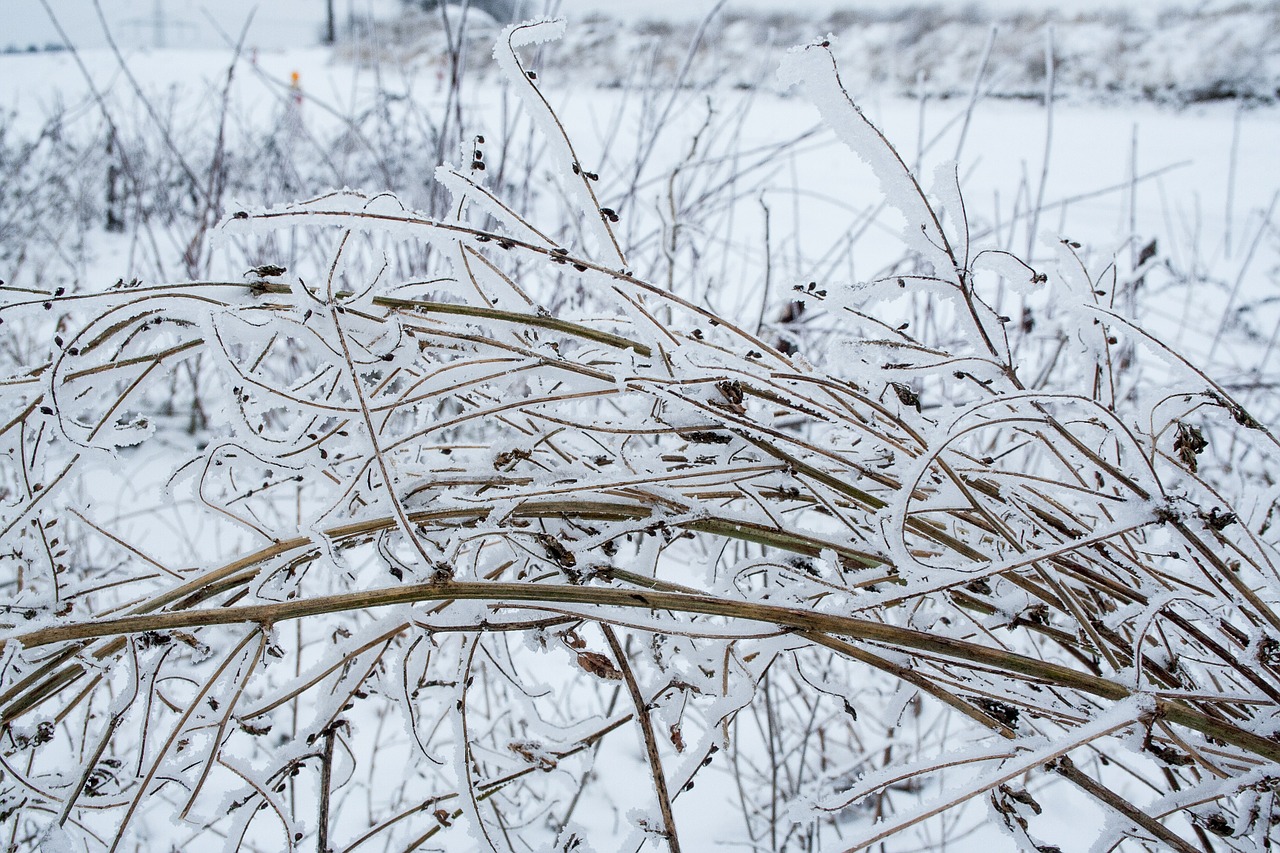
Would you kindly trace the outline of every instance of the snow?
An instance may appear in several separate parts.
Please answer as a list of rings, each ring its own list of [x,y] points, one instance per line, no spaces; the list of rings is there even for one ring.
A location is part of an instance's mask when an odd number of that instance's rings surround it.
[[[1054,105],[1048,205],[1037,230],[1026,215],[1047,132],[1045,104],[1012,101],[981,102],[971,117],[954,101],[917,102],[892,91],[858,93],[856,108],[834,78],[826,46],[801,47],[788,59],[784,79],[799,83],[810,104],[798,92],[712,89],[721,118],[708,114],[697,92],[673,95],[671,121],[654,138],[652,166],[636,176],[638,191],[623,213],[628,242],[670,247],[675,295],[665,300],[660,286],[592,269],[559,277],[563,303],[555,318],[643,338],[651,356],[481,316],[446,325],[406,312],[388,321],[377,297],[414,295],[488,309],[496,293],[507,310],[535,312],[495,267],[475,280],[400,286],[382,273],[393,255],[427,243],[454,258],[471,246],[449,218],[438,220],[411,212],[432,171],[413,174],[415,184],[342,188],[299,202],[277,188],[239,187],[205,274],[243,282],[246,246],[316,234],[318,248],[287,274],[287,292],[230,297],[230,288],[191,288],[158,306],[168,318],[193,324],[160,338],[141,333],[119,345],[122,358],[199,334],[210,342],[204,390],[236,385],[236,396],[196,435],[134,423],[137,434],[92,437],[93,426],[63,430],[83,442],[98,441],[113,452],[83,483],[102,522],[115,514],[122,552],[135,540],[152,561],[190,578],[186,593],[233,569],[213,568],[247,549],[289,537],[288,554],[249,566],[248,601],[288,602],[298,583],[294,570],[322,590],[381,590],[389,585],[387,565],[410,553],[401,533],[340,551],[324,531],[332,522],[376,522],[404,497],[369,472],[379,453],[398,453],[392,471],[417,484],[410,513],[463,508],[475,511],[465,524],[432,527],[431,555],[472,581],[518,562],[537,567],[559,582],[539,549],[552,539],[587,573],[586,561],[625,534],[618,566],[721,596],[844,616],[866,609],[881,613],[887,623],[974,642],[986,634],[1003,636],[1033,599],[1025,590],[996,590],[995,612],[974,620],[974,633],[926,605],[905,614],[895,604],[1117,539],[1135,527],[1158,526],[1167,501],[1132,499],[1116,507],[1063,497],[1094,524],[1087,534],[1044,537],[1016,550],[983,536],[975,550],[991,555],[959,566],[929,557],[909,542],[909,516],[945,510],[964,496],[931,477],[941,459],[976,465],[971,450],[986,433],[992,444],[1034,433],[1050,411],[1095,444],[1064,448],[1062,482],[1035,485],[1047,503],[1076,476],[1103,472],[1095,454],[1121,459],[1134,482],[1153,496],[1162,494],[1164,465],[1134,412],[1155,421],[1159,402],[1064,397],[1056,391],[1015,393],[998,368],[1008,348],[947,350],[920,347],[888,365],[882,341],[844,344],[797,374],[756,321],[791,285],[820,280],[837,315],[871,306],[866,297],[877,288],[902,298],[873,305],[891,329],[897,312],[926,286],[945,291],[957,305],[964,285],[1034,300],[1066,290],[1075,307],[1057,302],[1085,331],[1063,345],[1072,355],[1107,357],[1111,329],[1090,326],[1106,265],[1155,235],[1179,268],[1244,278],[1245,253],[1257,233],[1264,270],[1274,264],[1274,228],[1260,214],[1276,195],[1275,140],[1280,137],[1280,108],[1242,110],[1234,103],[1175,110],[1157,105],[1074,101]],[[577,781],[571,760],[554,767],[558,749],[570,746],[617,713],[603,693],[584,686],[567,638],[546,629],[506,649],[494,635],[477,639],[454,630],[548,611],[510,607],[496,614],[482,600],[439,613],[408,605],[374,613],[354,611],[297,647],[289,629],[275,624],[261,634],[262,644],[298,656],[283,663],[264,659],[270,675],[295,667],[294,681],[250,685],[246,695],[257,708],[305,683],[304,724],[320,730],[343,713],[354,692],[375,685],[373,706],[387,689],[403,768],[377,768],[404,788],[375,783],[372,757],[383,718],[360,710],[348,720],[352,749],[335,765],[344,781],[367,769],[371,778],[360,794],[344,794],[349,809],[336,824],[343,843],[364,828],[357,800],[398,809],[431,786],[408,776],[447,759],[455,781],[480,782],[535,762],[540,783],[571,796]],[[805,642],[766,623],[725,621],[699,628],[704,647],[683,636],[672,612],[560,606],[551,615],[645,627],[654,647],[634,657],[671,760],[667,776],[677,785],[712,758],[712,746],[724,747],[688,796],[676,795],[676,819],[687,828],[686,847],[709,850],[732,815],[722,721],[758,700],[765,678],[805,678]],[[590,188],[572,164],[629,163],[647,137],[633,91],[600,89],[544,72],[537,88],[499,44],[498,61],[513,79],[480,79],[465,89],[466,135],[484,134],[491,150],[506,127],[513,85],[538,116],[529,142],[554,160],[530,184],[542,195],[516,215],[496,202],[518,196],[494,177],[493,198],[481,194],[463,171],[438,171],[455,211],[467,196],[477,225],[484,215],[539,248],[510,255],[529,281],[548,264],[541,247],[575,234],[582,215],[595,238],[573,248],[612,269],[624,262],[612,249]],[[668,534],[713,520],[742,530],[773,521],[765,508],[698,490],[736,487],[744,495],[783,492],[802,476],[747,438],[789,447],[804,463],[828,465],[829,479],[860,481],[854,465],[836,471],[836,455],[875,460],[862,446],[881,439],[865,422],[833,431],[833,446],[806,447],[774,408],[779,403],[730,391],[729,376],[793,395],[821,423],[838,406],[835,392],[821,399],[804,384],[822,377],[821,369],[858,382],[832,387],[841,394],[863,394],[902,419],[919,439],[901,441],[884,464],[904,481],[877,517],[883,523],[885,543],[853,541],[829,516],[798,515],[787,529],[809,537],[823,564],[810,577],[803,563],[779,563],[771,551],[701,552]],[[1079,726],[1027,721],[1014,747],[993,738],[976,746],[965,734],[958,748],[857,778],[884,748],[881,729],[911,726],[919,698],[903,681],[868,679],[862,713],[867,741],[835,759],[849,772],[821,791],[797,783],[795,800],[857,799],[930,762],[947,766],[896,814],[899,824],[982,793],[993,785],[1036,772],[1045,761],[1144,721],[1155,708],[1133,660],[1109,675],[1138,694],[1118,704],[1043,701]],[[345,122],[388,93],[432,111],[447,103],[422,65],[400,69],[402,76],[335,62],[327,52],[296,47],[238,65],[229,110],[234,145],[248,144],[257,129],[290,126],[300,147],[308,133],[321,150]],[[68,137],[100,129],[83,77],[65,53],[0,57],[0,105],[13,109],[11,133],[34,134],[64,104]],[[640,845],[662,819],[650,805],[648,769],[631,734],[601,746],[598,767],[611,769],[603,784],[617,797],[591,799],[570,826],[601,839],[628,837]],[[157,102],[165,101],[182,128],[209,121],[210,92],[218,92],[229,57],[219,50],[150,50],[129,53],[131,68]],[[653,414],[629,405],[632,393],[669,425],[700,428],[711,415],[737,429],[704,451],[704,468],[674,469],[641,432],[626,436]],[[600,524],[601,530],[521,514],[533,498],[649,500],[650,517]],[[1207,351],[1206,334],[1231,309],[1192,293],[1157,303],[1152,321],[1171,340]],[[999,398],[956,395],[944,406],[916,410],[888,387],[889,377],[965,369]],[[758,172],[735,171],[732,178],[750,184],[708,212],[686,202],[717,182],[681,188],[673,163],[695,174],[744,149],[768,152]],[[269,750],[238,734],[218,784],[238,777],[255,798],[277,782],[264,771],[309,752],[301,740]],[[73,284],[98,290],[134,261],[143,267],[131,239],[87,228],[85,267]],[[381,419],[377,438],[360,422],[327,434],[332,446],[354,453],[347,466],[282,452],[327,418],[356,419],[361,396]],[[880,589],[855,595],[844,584],[836,545],[891,555],[902,573]],[[849,725],[837,708],[844,687],[832,670],[809,681],[815,703],[803,709],[820,732]],[[91,48],[82,54],[94,84],[116,108],[133,103],[113,55]],[[1165,609],[1197,602],[1193,590],[1115,611],[1109,630],[1137,623],[1140,637]],[[497,683],[514,685],[511,708],[477,711],[479,736],[456,707],[488,702],[481,689],[469,690],[474,668]],[[113,325],[147,289],[119,289],[98,303],[106,313],[70,343],[123,332]],[[617,465],[564,458],[575,417],[592,418],[594,450]],[[464,825],[446,843],[498,846],[484,833],[484,809],[463,791]],[[279,385],[255,378],[261,355],[277,337],[289,338],[292,358]],[[303,499],[256,495],[257,482],[300,473],[322,485]],[[335,238],[337,225],[388,239],[333,262],[324,235]],[[841,816],[844,844],[874,840],[888,830],[855,807]],[[903,245],[929,261],[942,282],[914,276],[911,295],[895,279]],[[959,282],[968,247],[953,243],[957,258],[940,247],[972,225],[976,264],[992,275]],[[20,410],[41,389],[52,399],[59,370],[36,382],[13,383],[5,398]],[[745,332],[712,327],[704,301],[749,318]],[[1240,611],[1275,590],[1250,580],[1249,588],[1222,596]],[[405,629],[420,633],[383,661],[377,640]],[[1275,275],[1239,288],[1243,301],[1270,298]],[[997,845],[990,825],[953,849],[982,850]],[[682,254],[681,228],[695,231],[710,258]],[[603,169],[598,187],[605,204],[627,176]],[[1175,498],[1215,498],[1210,487],[1175,481]],[[558,120],[573,131],[571,150],[547,112],[539,112],[539,98],[556,104]],[[914,659],[903,650],[860,645],[898,667]],[[49,830],[47,849],[77,849],[78,841],[60,829]],[[676,16],[698,11],[698,3],[654,4],[648,10]],[[1083,850],[1091,839],[1065,831],[1055,840],[1065,851]],[[206,796],[193,814],[220,817],[226,803]],[[969,319],[970,331],[995,333],[991,310]],[[990,673],[973,673],[963,690],[995,690]],[[458,743],[492,736],[515,750],[478,745],[473,754]],[[545,237],[533,224],[566,216],[566,229]],[[967,779],[953,765],[997,763],[1000,766]],[[1248,634],[1249,654],[1263,655],[1267,639],[1256,627]],[[212,693],[228,715],[234,687],[229,681]],[[138,613],[153,600],[151,580],[134,594]],[[885,199],[908,225],[874,216]],[[770,349],[753,366],[743,361],[744,345]],[[617,408],[574,408],[587,396],[605,398]],[[200,726],[217,728],[217,708],[199,708]],[[1178,389],[1198,383],[1199,375],[1172,369]],[[1144,543],[1168,548],[1172,534],[1159,528]],[[541,429],[536,416],[560,417],[565,429]],[[1268,554],[1268,545],[1254,541],[1232,552]],[[816,108],[830,127],[807,135]],[[391,374],[410,373],[413,388],[392,386]],[[926,195],[908,173],[934,175]],[[734,285],[705,295],[698,291],[715,279]],[[1234,795],[1238,788],[1204,786],[1198,793]],[[224,643],[234,632],[205,631],[198,636]],[[192,462],[172,473],[175,446]],[[750,732],[746,764],[762,756]],[[600,638],[583,626],[585,646],[601,648]],[[205,759],[210,732],[191,740]],[[668,447],[677,461],[702,449]],[[1094,247],[1076,250],[1059,240],[1067,236]],[[7,628],[5,637],[54,621]],[[880,133],[898,142],[897,154],[882,146]],[[1226,356],[1257,351],[1221,344]],[[803,754],[809,743],[793,743],[784,755]],[[479,389],[477,400],[463,400],[459,389]],[[1141,752],[1141,736],[1128,736],[1127,746]],[[128,675],[128,661],[116,663],[116,678]],[[1025,472],[1005,471],[1000,488]],[[961,122],[968,134],[957,164]],[[288,76],[297,71],[300,90],[289,89]],[[1050,282],[1034,282],[1031,273],[1045,270]],[[84,406],[107,406],[86,392]],[[279,839],[265,832],[255,837],[266,845]]]
[[[888,204],[899,211],[905,220],[902,233],[903,242],[911,250],[920,254],[938,278],[950,280],[960,259],[953,257],[948,241],[928,206],[921,188],[900,155],[885,143],[883,134],[852,100],[839,78],[829,36],[820,43],[793,48],[778,71],[779,81],[785,85],[800,85],[807,99],[817,107],[824,124],[835,132],[836,136],[870,167],[878,181],[878,190]],[[946,163],[940,169],[950,168]]]
[[[204,0],[99,0],[117,41],[126,46],[176,46],[216,47],[235,40],[248,22],[247,44],[268,50],[316,44],[326,21],[324,0],[224,0],[215,4]],[[715,0],[648,0],[632,3],[601,0],[525,0],[521,12],[526,18],[556,12],[578,20],[598,13],[629,19],[699,20],[716,6]],[[0,49],[60,44],[62,40],[40,3],[12,0],[5,12],[5,31],[0,37]],[[101,46],[104,41],[93,0],[50,0],[53,12],[74,43],[85,48]],[[1189,4],[1175,0],[1073,0],[1053,4],[1062,13],[1102,9],[1144,10]],[[400,0],[333,0],[338,23],[393,14],[401,6]],[[779,0],[727,0],[724,12],[773,12],[795,8]],[[805,7],[819,16],[848,5],[846,0],[813,0]],[[1026,0],[986,0],[982,5],[994,10],[1016,10],[1026,7]],[[900,0],[861,0],[863,8],[892,9],[901,5]],[[972,4],[969,0],[947,0],[939,5],[962,9]]]
[[[87,49],[106,45],[96,8],[99,4],[115,39],[125,47],[223,47],[229,38],[233,44],[248,23],[246,44],[268,50],[318,44],[325,21],[325,0],[224,0],[215,4],[206,0],[98,0],[50,0],[51,11],[74,44]],[[61,44],[63,40],[40,2],[12,2],[5,10],[5,30],[0,36],[0,49],[10,45],[19,49]],[[352,18],[392,14],[398,7],[398,0],[333,0],[339,25]]]
[[[621,14],[630,17],[684,20],[705,18],[717,5],[717,0],[646,0],[640,3],[620,4],[606,0],[563,0],[561,8],[566,12]],[[1189,5],[1179,0],[1160,0],[1150,3],[1139,0],[1066,0],[1053,3],[1055,9],[1064,14],[1105,9],[1123,9],[1146,10]],[[728,0],[722,8],[729,13],[771,13],[794,11],[794,5],[778,0]],[[975,6],[996,11],[1024,10],[1028,5],[1025,0],[947,0],[930,4],[946,9],[962,9]],[[849,0],[810,0],[805,4],[806,12],[816,17],[849,7]],[[906,5],[900,0],[859,0],[858,7],[879,10],[897,10]]]

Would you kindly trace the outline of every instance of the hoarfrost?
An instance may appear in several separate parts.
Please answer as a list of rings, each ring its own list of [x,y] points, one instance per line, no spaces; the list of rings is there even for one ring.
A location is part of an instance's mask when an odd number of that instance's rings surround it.
[[[626,260],[602,210],[592,183],[599,178],[587,165],[581,162],[568,135],[530,75],[522,65],[516,52],[517,48],[544,43],[561,38],[565,32],[566,21],[562,18],[550,21],[518,23],[506,28],[495,44],[493,55],[508,82],[520,99],[551,150],[550,161],[559,174],[563,188],[574,200],[583,217],[583,228],[594,244],[587,247],[611,267],[625,268]]]
[[[831,48],[833,37],[829,36],[820,42],[792,48],[784,59],[778,71],[779,82],[784,86],[798,85],[818,110],[824,121],[853,152],[869,165],[879,181],[881,192],[889,205],[900,212],[907,222],[902,233],[903,242],[920,255],[939,277],[952,281],[957,272],[956,258],[936,216],[915,178],[894,148],[851,98],[839,75]]]

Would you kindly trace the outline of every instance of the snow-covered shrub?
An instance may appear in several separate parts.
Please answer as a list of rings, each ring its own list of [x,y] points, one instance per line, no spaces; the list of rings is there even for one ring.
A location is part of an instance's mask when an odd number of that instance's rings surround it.
[[[67,168],[65,164],[95,159],[96,151],[64,130],[68,120],[65,110],[54,110],[33,138],[25,139],[15,128],[16,114],[0,111],[0,260],[9,283],[51,289],[63,282],[64,277],[74,273],[81,258],[84,235],[91,225],[98,186],[87,181],[85,172]]]
[[[705,36],[690,48],[670,20],[621,20],[603,15],[585,21],[566,36],[566,46],[540,67],[572,73],[587,66],[593,84],[619,88],[643,80],[665,86],[758,86],[761,62],[775,64],[787,46],[820,31],[839,35],[838,56],[851,91],[860,92],[870,86],[911,96],[968,97],[974,72],[987,58],[990,72],[981,84],[986,97],[1035,98],[1043,89],[1044,28],[1053,26],[1060,51],[1056,69],[1060,93],[1073,99],[1148,100],[1177,105],[1222,99],[1273,104],[1280,95],[1280,54],[1274,47],[1280,16],[1275,3],[1186,4],[1192,8],[1064,9],[1055,4],[1025,4],[1022,10],[922,2],[911,4],[844,4],[818,20],[818,11],[802,5],[784,12],[728,7],[704,21]],[[364,61],[421,59],[450,51],[455,35],[440,25],[440,15],[413,10],[396,19],[371,25],[371,31],[340,46],[343,56]],[[469,67],[478,74],[494,69],[483,50],[467,50]],[[985,41],[996,30],[989,51]]]
[[[336,193],[273,209],[233,212],[221,226],[231,239],[306,235],[296,267],[262,263],[245,280],[120,285],[97,292],[6,293],[0,319],[49,344],[39,357],[9,353],[3,443],[3,651],[0,660],[0,814],[16,849],[132,849],[164,842],[196,849],[678,849],[693,833],[774,850],[911,849],[993,826],[1027,849],[1051,849],[1085,798],[1097,804],[1096,845],[1257,848],[1269,843],[1280,752],[1280,637],[1270,493],[1233,491],[1232,465],[1275,471],[1276,437],[1226,391],[1119,310],[1146,268],[1093,270],[1069,242],[1044,269],[971,239],[954,168],[939,168],[926,188],[848,97],[826,42],[794,50],[783,71],[876,176],[902,227],[903,261],[887,275],[854,288],[815,281],[791,292],[790,318],[817,318],[776,331],[734,322],[633,269],[599,185],[515,49],[556,35],[544,24],[509,29],[495,53],[545,138],[572,222],[540,223],[485,186],[481,140],[468,167],[437,170],[451,213],[425,216],[390,196]],[[199,386],[208,425],[201,448],[184,447],[161,419],[177,376]],[[433,268],[403,278],[392,259],[426,245]],[[1023,294],[1020,317],[996,311],[1000,290]]]

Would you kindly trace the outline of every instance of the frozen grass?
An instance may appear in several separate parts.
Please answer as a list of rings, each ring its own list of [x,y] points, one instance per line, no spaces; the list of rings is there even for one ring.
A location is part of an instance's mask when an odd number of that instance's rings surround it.
[[[116,106],[103,109],[114,148],[86,174],[121,168],[121,219],[145,264],[181,263],[170,275],[104,287],[49,287],[49,258],[85,264],[74,243],[98,221],[34,180],[13,197],[40,214],[7,218],[21,252],[5,287],[4,582],[9,593],[0,681],[0,805],[11,847],[250,849],[694,849],[691,835],[768,851],[989,845],[998,831],[1026,849],[1263,849],[1272,837],[1280,670],[1270,340],[1258,296],[1276,238],[1269,219],[1237,228],[1238,320],[1216,343],[1252,367],[1254,386],[1231,384],[1181,358],[1137,321],[1195,275],[1154,246],[1100,261],[1069,241],[1032,257],[1007,225],[987,228],[947,167],[922,177],[849,99],[827,45],[792,53],[787,74],[878,180],[883,201],[865,220],[886,260],[859,286],[774,274],[773,230],[760,231],[763,299],[735,295],[713,257],[748,243],[727,221],[755,201],[753,157],[713,115],[665,179],[668,203],[653,226],[642,165],[679,102],[637,87],[644,123],[608,171],[595,164],[508,40],[499,42],[513,115],[500,137],[468,129],[465,78],[451,77],[439,112],[387,96],[371,113],[335,114],[330,137],[299,121],[287,83],[278,86],[280,124],[240,156],[233,99],[217,99],[224,134],[185,141],[174,112],[150,108],[133,135]],[[273,179],[266,196],[383,176],[400,197],[343,192],[210,218],[238,181]],[[5,151],[48,174],[105,151],[51,131]],[[1069,834],[1082,800],[1094,802],[1092,838]],[[252,268],[244,277],[211,276],[221,252]],[[762,153],[804,157],[795,138]],[[1029,181],[1020,217],[1040,209]],[[760,196],[766,227],[782,220]]]

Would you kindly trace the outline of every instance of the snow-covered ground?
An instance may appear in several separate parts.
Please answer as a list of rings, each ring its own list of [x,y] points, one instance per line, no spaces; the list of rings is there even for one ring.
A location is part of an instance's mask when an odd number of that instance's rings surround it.
[[[972,111],[965,99],[916,101],[872,89],[858,103],[912,165],[928,176],[939,162],[956,159],[972,224],[1009,248],[1043,254],[1042,236],[1062,235],[1083,243],[1099,254],[1135,251],[1134,241],[1158,240],[1162,252],[1180,267],[1206,273],[1222,266],[1227,281],[1257,235],[1261,217],[1279,188],[1274,153],[1280,134],[1280,110],[1214,103],[1179,109],[1143,104],[1056,103],[1050,111],[1040,102],[982,99]],[[806,280],[815,274],[814,261],[842,245],[837,275],[854,282],[892,259],[875,229],[846,239],[861,214],[877,205],[877,186],[860,162],[819,127],[815,110],[774,83],[762,91],[721,90],[711,103],[695,91],[677,96],[647,175],[658,175],[686,151],[703,124],[706,156],[722,156],[737,144],[752,168],[738,191],[742,217],[730,239],[752,246],[761,202],[769,206],[781,250],[775,260],[792,280]],[[364,69],[331,60],[327,50],[268,51],[241,61],[234,76],[230,112],[232,130],[244,139],[275,126],[293,105],[292,75],[298,75],[301,122],[317,137],[337,133],[345,116],[361,114],[386,91],[414,98],[429,111],[446,96],[437,63],[422,60],[406,70]],[[644,120],[641,100],[626,90],[576,85],[561,58],[541,78],[584,158],[601,165],[603,201],[627,189],[622,176],[608,170],[629,163]],[[61,109],[81,128],[97,126],[90,92],[77,59],[66,53],[0,56],[0,107],[8,112],[9,133],[18,138],[36,133]],[[202,105],[220,92],[231,60],[224,50],[145,50],[128,54],[133,78],[187,126],[199,126]],[[489,80],[464,89],[469,133],[498,134],[507,104],[501,87]],[[108,103],[129,103],[132,85],[108,50],[86,50],[79,57]],[[229,202],[246,208],[286,199],[242,191]],[[1215,327],[1221,315],[1170,305],[1169,310]],[[1044,199],[1034,240],[1027,232],[1031,199]],[[642,192],[652,210],[662,204],[661,185]],[[812,131],[801,143],[763,155]],[[325,183],[299,190],[314,194],[332,186]],[[134,106],[128,122],[146,122]],[[385,187],[360,183],[359,188],[375,193]],[[1189,342],[1199,333],[1178,331]]]

